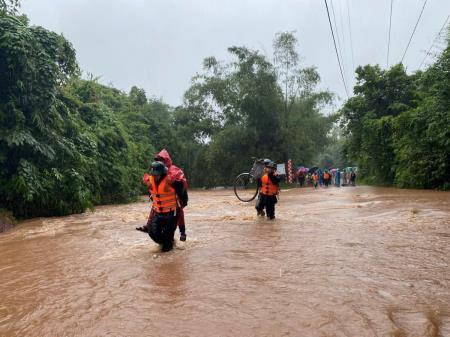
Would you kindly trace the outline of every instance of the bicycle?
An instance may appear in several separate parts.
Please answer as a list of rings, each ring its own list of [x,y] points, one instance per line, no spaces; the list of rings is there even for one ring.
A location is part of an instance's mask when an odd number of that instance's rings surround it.
[[[249,202],[255,199],[258,194],[257,178],[261,178],[263,172],[264,166],[264,159],[258,159],[253,156],[254,162],[250,172],[242,173],[238,175],[235,179],[234,184],[234,193],[238,199],[244,202]]]

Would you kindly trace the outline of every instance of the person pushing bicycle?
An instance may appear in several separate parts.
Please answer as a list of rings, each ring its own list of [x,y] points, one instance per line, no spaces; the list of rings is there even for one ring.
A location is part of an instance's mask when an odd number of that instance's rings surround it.
[[[265,165],[262,177],[257,179],[257,183],[259,188],[259,199],[257,205],[256,204],[257,215],[261,216],[265,216],[264,207],[266,210],[268,219],[273,220],[275,219],[275,205],[277,202],[277,196],[279,192],[279,188],[280,178],[276,170],[276,163],[272,161],[268,162],[265,162]]]

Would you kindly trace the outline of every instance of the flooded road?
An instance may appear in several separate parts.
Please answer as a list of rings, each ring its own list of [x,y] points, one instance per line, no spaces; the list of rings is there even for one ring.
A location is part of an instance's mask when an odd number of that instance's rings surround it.
[[[253,203],[240,203],[230,190],[190,192],[190,203],[186,211],[188,241],[169,253],[155,253],[155,247],[148,236],[133,229],[145,222],[149,207],[148,203],[99,207],[93,212],[61,218],[37,219],[25,222],[9,232],[0,235],[0,336],[309,336],[413,336],[450,336],[450,193],[365,187],[313,190],[309,188],[283,191],[276,212],[277,219],[273,221],[257,218]]]

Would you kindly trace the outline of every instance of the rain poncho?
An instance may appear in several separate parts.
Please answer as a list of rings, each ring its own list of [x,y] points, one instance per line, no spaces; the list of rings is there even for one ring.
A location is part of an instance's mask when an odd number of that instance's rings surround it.
[[[154,157],[155,160],[159,160],[163,162],[164,164],[168,169],[167,175],[170,183],[171,182],[179,181],[183,182],[184,187],[187,191],[188,185],[187,180],[185,176],[183,171],[178,167],[175,165],[173,165],[172,160],[167,150],[163,149],[157,154]],[[148,185],[149,174],[145,173],[143,178],[144,184]]]
[[[186,177],[185,177],[184,173],[180,168],[175,165],[173,165],[172,160],[167,150],[163,149],[156,156],[155,154],[155,159],[158,159],[164,162],[165,165],[168,169],[168,173],[167,173],[169,180],[173,182],[178,181],[182,181],[185,188],[186,190],[188,186]]]

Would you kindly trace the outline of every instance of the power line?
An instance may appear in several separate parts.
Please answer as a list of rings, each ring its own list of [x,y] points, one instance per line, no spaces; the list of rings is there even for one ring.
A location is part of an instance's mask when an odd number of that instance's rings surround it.
[[[343,55],[342,62],[343,60],[344,70],[346,77],[347,83],[349,83],[348,67],[347,58],[348,60],[347,55],[346,42],[345,35],[344,22],[342,12],[342,8],[341,1],[338,1],[339,8],[339,12],[341,28],[342,34],[341,33],[342,38],[342,42],[343,52],[341,56]],[[353,74],[353,71],[351,71],[351,74]]]
[[[338,62],[340,71],[344,86],[347,96],[348,97],[349,97],[347,87],[343,73],[340,60],[338,51],[336,46],[336,42],[333,30],[330,16],[329,11],[328,5],[326,0],[324,0],[326,7],[329,23],[331,31],[335,49]]]
[[[436,36],[433,40],[433,41],[426,53],[419,66],[418,69],[422,69],[421,68],[429,54],[436,41],[437,41],[446,25],[450,17],[450,14],[449,14],[446,19],[443,25]]]
[[[401,63],[403,63],[404,58],[408,49],[415,32],[422,15],[426,4],[428,0],[425,0],[423,5],[421,11],[414,28],[408,43],[401,60]]]
[[[354,57],[353,47],[352,38],[352,31],[351,26],[350,13],[349,2],[350,1],[346,0],[347,5],[348,23],[349,28],[350,44],[351,48],[352,64],[353,71],[355,70]]]
[[[388,43],[387,55],[386,64],[386,68],[388,68],[389,64],[389,60],[390,42],[391,32],[392,16],[393,0],[391,0],[390,7],[390,15],[389,26]]]
[[[333,0],[330,0],[331,7],[334,21],[334,25],[337,39],[337,43],[340,57],[342,63],[342,67],[345,78],[347,79],[347,74],[342,51],[340,40],[335,13],[333,4]]]
[[[338,1],[339,10],[339,14],[341,29],[342,44],[343,56],[344,61],[347,59],[346,54],[347,56],[346,48],[345,31],[344,26],[344,22],[342,12],[342,6],[340,1]],[[344,62],[343,62],[344,64],[346,63]]]

